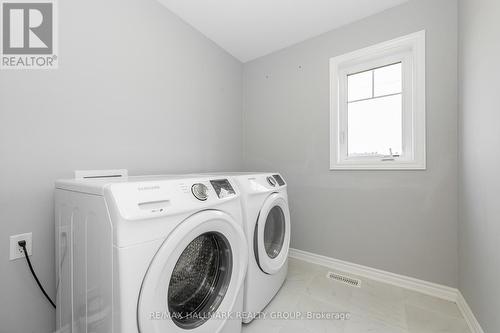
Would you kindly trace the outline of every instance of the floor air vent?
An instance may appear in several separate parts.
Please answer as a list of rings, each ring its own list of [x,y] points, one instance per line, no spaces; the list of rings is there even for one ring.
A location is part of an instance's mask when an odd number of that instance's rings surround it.
[[[333,280],[355,287],[361,287],[361,280],[353,278],[347,276],[332,272],[328,272],[327,274],[327,278]]]

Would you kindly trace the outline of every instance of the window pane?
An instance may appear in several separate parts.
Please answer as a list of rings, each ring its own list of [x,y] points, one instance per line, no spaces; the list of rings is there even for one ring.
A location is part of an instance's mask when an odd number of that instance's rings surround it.
[[[372,88],[372,75],[373,71],[364,72],[348,76],[348,101],[354,101],[362,99],[371,98],[373,93]]]
[[[390,148],[394,155],[400,155],[402,151],[402,97],[401,94],[385,97],[350,103],[348,105],[348,156],[390,155]]]
[[[380,68],[374,70],[374,90],[375,96],[382,96],[391,94],[402,93],[402,66],[401,62],[396,64]]]

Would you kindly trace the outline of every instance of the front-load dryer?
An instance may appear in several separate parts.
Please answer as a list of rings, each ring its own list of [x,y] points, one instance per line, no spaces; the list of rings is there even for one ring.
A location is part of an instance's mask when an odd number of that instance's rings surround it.
[[[285,281],[288,265],[288,256],[290,240],[291,226],[286,183],[281,175],[277,173],[221,173],[219,177],[227,177],[235,182],[240,190],[244,225],[245,232],[249,249],[249,258],[247,275],[245,279],[243,309],[244,313],[243,322],[247,323],[253,320],[261,312],[277,293]]]
[[[93,173],[78,173],[80,179],[62,180],[56,183],[55,204],[56,214],[57,312],[57,329],[62,332],[129,333],[210,333],[217,332],[232,333],[241,331],[242,289],[248,261],[248,252],[242,222],[239,191],[230,179],[206,177],[185,178],[172,176],[132,177],[121,175],[101,177]]]

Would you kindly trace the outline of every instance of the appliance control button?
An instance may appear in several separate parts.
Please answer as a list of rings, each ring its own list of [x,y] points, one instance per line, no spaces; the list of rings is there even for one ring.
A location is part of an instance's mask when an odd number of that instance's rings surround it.
[[[276,186],[276,181],[272,176],[268,176],[270,177],[267,177],[267,180],[270,185],[274,187]]]
[[[207,200],[208,196],[208,190],[207,186],[201,183],[197,183],[197,184],[192,185],[191,190],[193,195],[199,200],[203,201]]]

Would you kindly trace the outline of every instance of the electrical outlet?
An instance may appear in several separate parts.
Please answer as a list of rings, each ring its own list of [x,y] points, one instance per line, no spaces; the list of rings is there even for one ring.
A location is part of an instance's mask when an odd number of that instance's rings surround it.
[[[21,234],[10,236],[10,260],[16,260],[14,259],[24,258],[24,252],[21,246],[19,246],[18,242],[24,240],[26,241],[26,249],[30,257],[32,254],[32,233],[24,233],[26,234]]]

